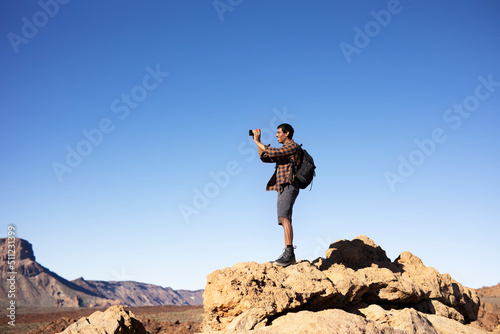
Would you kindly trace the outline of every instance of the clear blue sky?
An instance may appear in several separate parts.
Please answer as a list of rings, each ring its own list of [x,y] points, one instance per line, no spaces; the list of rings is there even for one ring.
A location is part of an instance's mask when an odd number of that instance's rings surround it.
[[[263,128],[265,142],[276,146],[275,129],[283,120],[295,126],[295,139],[311,152],[318,167],[312,191],[301,191],[294,210],[296,257],[311,260],[323,255],[329,243],[366,234],[382,247],[393,261],[402,251],[411,251],[428,265],[468,286],[476,288],[500,283],[499,247],[500,193],[500,42],[500,4],[494,0],[460,1],[228,1],[94,1],[42,0],[38,2],[3,1],[0,7],[1,148],[0,215],[4,237],[10,224],[17,226],[17,236],[32,242],[38,262],[67,279],[133,280],[181,289],[204,289],[207,273],[243,261],[265,262],[277,258],[283,250],[283,233],[276,220],[276,193],[264,191],[274,166],[261,163],[248,136],[248,129]]]

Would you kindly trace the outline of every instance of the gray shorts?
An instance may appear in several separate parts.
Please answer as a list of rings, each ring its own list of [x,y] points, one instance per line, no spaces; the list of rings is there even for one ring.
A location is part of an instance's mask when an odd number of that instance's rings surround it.
[[[293,185],[287,184],[281,193],[278,192],[277,209],[278,217],[287,218],[291,224],[292,220],[292,216],[293,206],[296,199],[299,193],[299,188]],[[278,218],[278,224],[281,225],[281,223]]]

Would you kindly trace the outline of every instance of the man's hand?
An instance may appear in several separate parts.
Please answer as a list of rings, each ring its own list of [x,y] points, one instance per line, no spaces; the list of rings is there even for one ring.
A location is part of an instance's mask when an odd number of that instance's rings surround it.
[[[260,157],[262,154],[265,150],[265,145],[261,143],[261,130],[259,129],[255,130],[253,130],[254,137],[254,141],[256,144],[258,149],[258,153]]]
[[[254,142],[256,143],[260,143],[261,134],[261,130],[259,129],[255,130],[253,130],[253,134]]]

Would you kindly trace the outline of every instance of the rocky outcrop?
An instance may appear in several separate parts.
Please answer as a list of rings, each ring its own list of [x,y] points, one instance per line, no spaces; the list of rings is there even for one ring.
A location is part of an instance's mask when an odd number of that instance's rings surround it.
[[[2,254],[2,260],[0,263],[0,277],[3,282],[13,275],[15,276],[15,284],[16,306],[21,307],[27,306],[34,307],[38,306],[47,307],[57,306],[56,307],[109,306],[118,303],[117,301],[109,300],[102,298],[83,288],[63,278],[36,262],[32,246],[30,243],[23,239],[15,238],[11,244],[8,238],[2,238],[0,241],[0,254]],[[6,284],[0,284],[0,305],[3,306],[8,302],[8,288]],[[8,252],[9,248],[12,252]]]
[[[325,332],[348,333],[433,333],[428,327],[439,333],[447,333],[448,328],[459,326],[467,331],[454,329],[448,333],[472,333],[476,330],[464,325],[477,319],[479,300],[475,290],[464,287],[446,274],[441,274],[433,268],[425,266],[419,258],[406,251],[393,262],[386,256],[386,252],[365,236],[361,236],[350,241],[342,240],[330,245],[325,257],[312,262],[303,261],[285,268],[275,266],[270,263],[259,264],[254,262],[236,264],[232,267],[218,270],[208,275],[204,298],[205,317],[203,323],[203,331],[247,332],[266,333],[272,330],[276,332],[311,333],[324,332],[320,330],[296,331],[285,324],[300,323],[304,329],[325,326]]]
[[[32,245],[26,240],[14,238],[0,238],[0,278],[3,283],[15,272],[16,292],[16,307],[106,307],[121,304],[132,306],[188,305],[202,305],[202,290],[192,291],[182,290],[178,292],[168,287],[164,288],[156,285],[129,281],[116,282],[96,281],[87,281],[82,278],[72,281],[68,281],[36,262]],[[5,284],[0,284],[0,307],[6,307],[9,301],[8,297],[9,287]]]
[[[120,304],[109,308],[104,312],[98,311],[92,314],[88,317],[82,318],[64,330],[61,334],[93,334],[97,333],[110,334],[118,333],[127,334],[146,334],[146,330],[141,322],[137,320],[133,313],[124,309]]]
[[[293,312],[280,317],[273,321],[271,326],[264,327],[249,331],[243,331],[237,333],[266,334],[313,334],[324,333],[347,334],[440,334],[444,333],[451,334],[484,334],[484,332],[468,327],[450,319],[432,315],[427,315],[410,308],[399,310],[385,311],[377,305],[372,305],[370,310],[365,310],[367,318],[338,309],[332,309],[314,312],[308,311]],[[232,333],[227,330],[223,333]]]

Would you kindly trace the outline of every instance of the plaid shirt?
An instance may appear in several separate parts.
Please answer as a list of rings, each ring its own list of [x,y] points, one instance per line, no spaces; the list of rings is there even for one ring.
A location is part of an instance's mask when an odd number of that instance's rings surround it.
[[[291,175],[292,163],[299,164],[300,162],[301,150],[299,145],[292,140],[290,140],[280,148],[274,148],[267,145],[265,150],[261,155],[261,161],[268,163],[277,163],[276,170],[266,186],[266,190],[270,191],[276,190],[282,193],[284,184],[293,184],[294,175]]]

